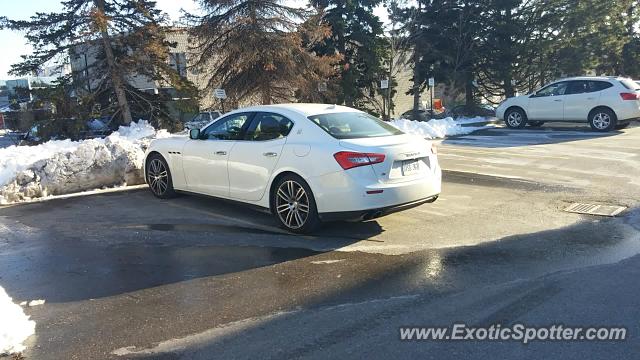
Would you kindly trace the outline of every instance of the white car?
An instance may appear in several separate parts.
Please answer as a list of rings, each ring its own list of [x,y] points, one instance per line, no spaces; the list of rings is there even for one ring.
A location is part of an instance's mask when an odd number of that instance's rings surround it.
[[[406,134],[386,123],[361,111],[341,106],[321,104],[288,104],[250,107],[231,112],[200,129],[191,129],[189,137],[179,136],[154,140],[146,152],[145,177],[154,195],[160,198],[169,198],[180,192],[191,192],[252,204],[271,212],[283,227],[291,232],[306,233],[312,231],[323,221],[342,219],[353,220],[366,220],[436,200],[441,190],[441,170],[438,163],[435,146],[431,142],[420,137]]]
[[[595,131],[608,131],[628,126],[629,121],[640,119],[640,85],[630,79],[618,77],[576,77],[560,80],[552,83],[531,94],[510,98],[501,103],[496,111],[497,117],[503,120],[509,128],[522,128],[527,125],[537,128],[547,121],[588,122]]]

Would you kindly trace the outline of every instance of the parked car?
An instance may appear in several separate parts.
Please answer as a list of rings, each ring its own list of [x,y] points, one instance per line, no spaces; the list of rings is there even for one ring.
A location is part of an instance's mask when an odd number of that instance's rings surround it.
[[[414,116],[413,110],[409,110],[403,113],[401,116],[402,119],[422,121],[428,121],[432,119],[441,119],[447,116],[446,112],[437,110],[432,113],[431,109],[419,109],[417,113],[417,117]]]
[[[447,111],[447,115],[454,118],[463,117],[496,117],[496,112],[495,108],[490,105],[484,104],[478,104],[476,105],[458,105]]]
[[[184,124],[185,129],[189,129],[188,130],[196,128],[201,128],[208,124],[212,121],[220,117],[223,114],[219,111],[215,110],[205,111],[201,112],[196,115],[189,121]]]
[[[296,233],[309,233],[322,222],[339,219],[356,220],[367,220],[436,200],[441,190],[441,173],[434,145],[429,141],[417,136],[405,134],[391,125],[365,113],[348,107],[322,104],[286,104],[250,107],[230,112],[203,129],[192,128],[188,137],[172,137],[153,141],[147,150],[145,164],[145,177],[152,193],[159,198],[169,198],[181,191],[202,194],[251,204],[271,212],[283,228]]]
[[[576,77],[556,81],[531,94],[510,98],[501,103],[497,109],[497,117],[503,120],[509,128],[524,128],[527,124],[533,127],[540,126],[546,121],[588,122],[595,131],[608,131],[628,126],[630,120],[640,119],[640,85],[630,79],[618,77]]]

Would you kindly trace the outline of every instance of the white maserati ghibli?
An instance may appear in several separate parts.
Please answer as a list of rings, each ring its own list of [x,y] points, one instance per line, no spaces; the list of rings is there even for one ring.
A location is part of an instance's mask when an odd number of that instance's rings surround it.
[[[179,136],[154,140],[147,150],[145,162],[145,178],[153,194],[160,198],[171,198],[178,192],[196,193],[255,205],[273,214],[282,227],[295,233],[309,233],[323,221],[343,219],[348,220],[367,220],[436,200],[441,190],[441,170],[438,163],[435,146],[429,141],[416,136],[405,134],[394,127],[366,113],[347,107],[322,104],[285,104],[243,108],[224,115],[200,129],[191,129],[189,137]]]

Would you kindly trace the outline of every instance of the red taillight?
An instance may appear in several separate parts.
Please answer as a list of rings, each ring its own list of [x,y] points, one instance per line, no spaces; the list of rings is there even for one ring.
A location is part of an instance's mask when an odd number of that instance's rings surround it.
[[[621,96],[623,100],[640,100],[640,94],[634,93],[620,93],[620,97]]]
[[[385,154],[367,153],[349,152],[343,151],[335,154],[334,153],[334,157],[341,167],[345,170],[356,167],[361,166],[374,164],[383,162],[385,159]]]

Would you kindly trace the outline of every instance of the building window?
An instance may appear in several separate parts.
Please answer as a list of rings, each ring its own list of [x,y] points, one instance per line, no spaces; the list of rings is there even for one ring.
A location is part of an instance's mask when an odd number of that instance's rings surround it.
[[[175,69],[180,76],[185,77],[187,76],[187,69],[186,54],[184,53],[170,53],[169,59],[171,67]]]

